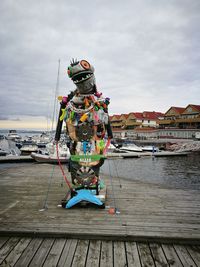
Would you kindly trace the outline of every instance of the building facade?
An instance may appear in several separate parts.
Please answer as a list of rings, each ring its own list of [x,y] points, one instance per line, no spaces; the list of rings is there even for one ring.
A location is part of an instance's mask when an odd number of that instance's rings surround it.
[[[116,115],[110,116],[110,120],[114,135],[115,138],[129,138],[133,139],[158,138],[192,138],[195,136],[196,132],[200,132],[200,105],[189,104],[185,107],[175,107],[173,106],[168,109],[166,113],[156,112],[155,111],[133,112],[126,114]]]

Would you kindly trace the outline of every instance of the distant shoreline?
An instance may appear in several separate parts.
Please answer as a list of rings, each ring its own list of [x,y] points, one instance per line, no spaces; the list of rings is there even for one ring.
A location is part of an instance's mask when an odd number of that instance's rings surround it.
[[[34,132],[32,133],[37,132],[35,133],[42,132],[52,132],[51,130],[37,129],[20,129],[14,128],[16,129],[12,128],[15,130],[19,133],[21,132],[24,133],[30,133]],[[1,127],[0,132],[3,133],[8,133],[9,130],[13,130],[11,128],[7,129],[9,128],[5,129],[7,128],[3,129]],[[55,131],[54,129],[53,132]]]

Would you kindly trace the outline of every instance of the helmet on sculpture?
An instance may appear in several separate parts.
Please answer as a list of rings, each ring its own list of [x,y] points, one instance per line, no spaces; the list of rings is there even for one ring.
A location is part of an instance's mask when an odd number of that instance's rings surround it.
[[[96,90],[96,85],[94,73],[94,68],[88,61],[84,60],[78,61],[73,59],[70,64],[67,71],[68,72],[68,76],[72,79],[73,82],[76,86],[80,94],[91,94],[95,92]]]

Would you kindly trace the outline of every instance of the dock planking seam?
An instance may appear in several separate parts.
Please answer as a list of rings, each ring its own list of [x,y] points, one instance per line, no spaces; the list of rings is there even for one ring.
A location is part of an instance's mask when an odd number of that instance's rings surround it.
[[[156,236],[143,236],[142,233],[139,235],[135,234],[134,236],[132,235],[127,235],[112,236],[108,234],[99,234],[101,235],[93,234],[87,235],[78,233],[68,234],[63,235],[63,233],[55,233],[43,232],[39,233],[23,232],[10,232],[10,235],[7,231],[2,235],[0,235],[0,238],[6,236],[26,237],[37,238],[65,238],[74,240],[78,238],[79,239],[87,240],[88,239],[92,240],[113,241],[118,241],[139,242],[155,242],[159,243],[168,244],[174,243],[182,245],[196,245],[200,245],[199,239],[195,237],[181,238],[176,236],[172,237],[166,236],[161,238],[161,237],[154,235]]]
[[[187,244],[186,247],[186,249],[189,254],[195,263],[196,263],[198,267],[200,267],[200,246],[190,246],[190,248]]]

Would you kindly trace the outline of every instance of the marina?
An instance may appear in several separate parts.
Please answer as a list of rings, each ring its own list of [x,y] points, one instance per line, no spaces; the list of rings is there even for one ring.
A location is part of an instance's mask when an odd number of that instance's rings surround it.
[[[25,162],[33,162],[35,161],[45,163],[57,163],[57,154],[55,146],[52,141],[52,137],[46,133],[39,134],[29,135],[22,137],[14,131],[15,133],[11,139],[9,135],[8,140],[4,135],[0,142],[1,154],[0,159],[0,163]],[[187,156],[193,149],[200,150],[200,142],[196,142],[192,143],[187,141],[185,146],[187,149],[180,150],[177,144],[173,146],[178,147],[177,151],[170,151],[165,150],[165,151],[157,149],[158,142],[156,139],[154,145],[139,145],[141,144],[135,145],[132,141],[132,144],[128,146],[127,145],[121,148],[117,148],[111,144],[109,149],[105,156],[109,159],[112,158],[138,158],[147,156],[154,157],[160,157]],[[66,137],[63,135],[62,140],[59,144],[59,157],[61,162],[64,163],[68,162],[70,155],[69,150],[66,145]],[[176,142],[182,144],[180,141],[176,140]],[[17,137],[17,140],[12,139]],[[163,143],[167,142],[164,139]],[[159,144],[161,141],[159,139]]]

